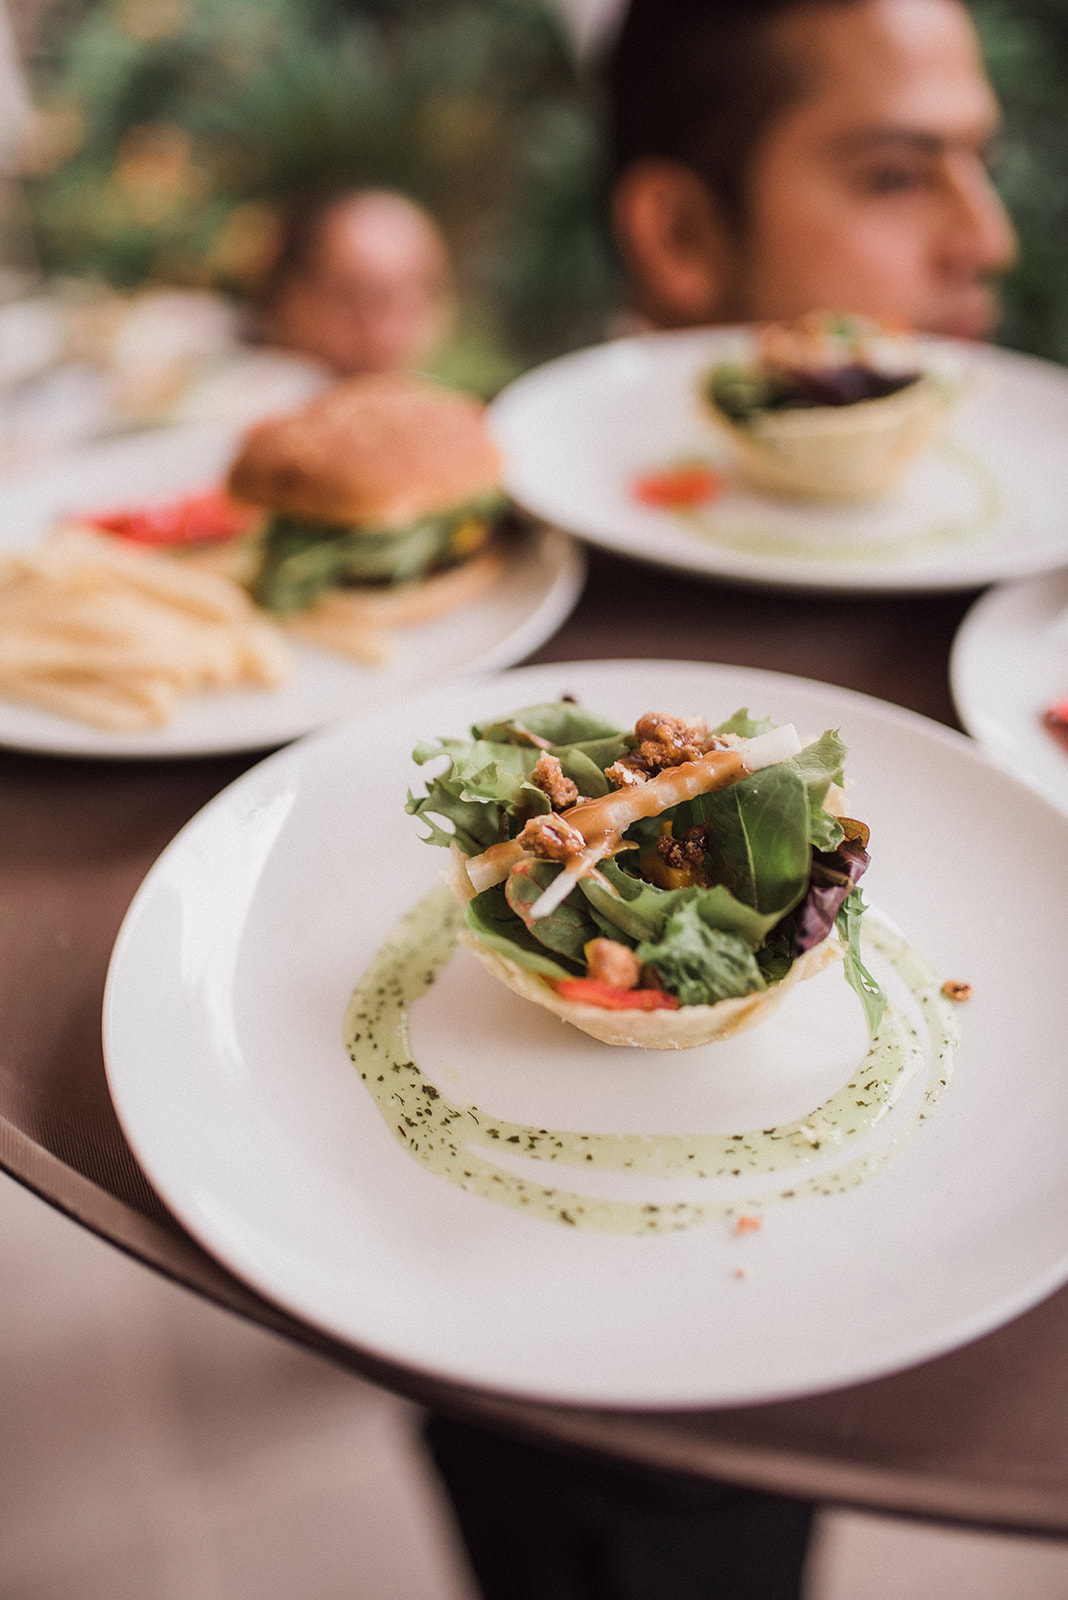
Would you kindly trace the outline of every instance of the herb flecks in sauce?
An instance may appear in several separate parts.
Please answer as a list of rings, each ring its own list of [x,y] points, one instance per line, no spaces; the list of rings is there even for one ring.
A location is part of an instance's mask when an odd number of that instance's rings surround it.
[[[776,1127],[727,1135],[615,1135],[531,1127],[491,1116],[474,1106],[455,1103],[426,1079],[411,1053],[407,1014],[452,955],[463,912],[445,886],[434,890],[400,919],[355,990],[346,1014],[345,1037],[349,1053],[388,1127],[408,1153],[433,1172],[468,1191],[569,1227],[621,1235],[674,1232],[781,1200],[844,1192],[878,1170],[919,1127],[944,1091],[952,1071],[959,1031],[952,1003],[941,994],[939,977],[902,937],[879,922],[870,927],[869,940],[889,960],[918,1005],[928,1036],[925,1041],[898,1008],[888,1007],[878,1035],[848,1083],[805,1118]],[[623,1176],[624,1181],[699,1180],[711,1191],[707,1199],[608,1198],[568,1188],[567,1170]],[[866,1150],[859,1147],[923,1072],[928,1076],[919,1107],[887,1142]]]

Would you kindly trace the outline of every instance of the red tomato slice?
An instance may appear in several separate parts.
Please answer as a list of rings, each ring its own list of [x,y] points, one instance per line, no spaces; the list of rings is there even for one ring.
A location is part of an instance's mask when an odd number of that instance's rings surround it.
[[[704,504],[716,498],[723,490],[724,480],[721,474],[704,465],[686,465],[642,475],[634,481],[633,496],[641,503],[666,508],[687,508]]]
[[[91,515],[83,520],[103,531],[143,544],[162,545],[187,545],[223,541],[239,537],[251,530],[260,514],[256,509],[233,501],[222,490],[211,490],[179,501],[143,508],[133,508]]]
[[[678,1010],[680,1003],[676,997],[657,989],[639,989],[625,990],[592,978],[574,978],[557,981],[556,991],[565,999],[613,1010],[634,1009],[644,1011],[663,1009]]]

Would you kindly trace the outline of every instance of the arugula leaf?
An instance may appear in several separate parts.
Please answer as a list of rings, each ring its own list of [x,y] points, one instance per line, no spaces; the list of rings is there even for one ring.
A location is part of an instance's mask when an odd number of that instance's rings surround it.
[[[558,979],[585,974],[585,963],[580,964],[566,959],[554,960],[547,953],[544,946],[529,933],[522,921],[508,905],[503,885],[497,885],[481,892],[468,903],[464,917],[468,928],[481,942],[524,967],[549,978]]]
[[[837,930],[847,948],[844,965],[845,977],[860,999],[864,1010],[870,1038],[875,1038],[887,1001],[884,991],[862,962],[860,952],[861,921],[866,907],[861,891],[854,887],[844,901],[836,919]]]
[[[684,1005],[713,1004],[721,1000],[764,989],[766,984],[751,949],[739,936],[708,925],[702,918],[696,902],[692,900],[683,904],[666,922],[661,941],[640,943],[635,952],[640,962],[654,966],[665,988]]]

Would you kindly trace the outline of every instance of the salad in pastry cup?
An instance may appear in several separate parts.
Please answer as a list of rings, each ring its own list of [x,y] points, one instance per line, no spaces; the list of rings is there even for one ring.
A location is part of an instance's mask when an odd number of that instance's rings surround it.
[[[759,325],[753,332],[754,348],[751,360],[717,364],[706,377],[702,393],[710,415],[730,442],[742,473],[757,488],[777,495],[831,501],[866,500],[889,492],[915,457],[938,437],[960,386],[946,374],[924,368],[920,350],[912,335],[867,318],[820,312],[794,322]]]
[[[466,911],[460,939],[508,988],[606,1043],[660,1049],[690,1048],[731,1036],[761,1021],[794,985],[837,961],[864,1008],[873,1035],[882,1012],[883,995],[861,960],[860,931],[865,904],[857,884],[869,862],[867,825],[844,814],[843,766],[847,750],[835,730],[803,745],[792,725],[777,726],[741,710],[711,729],[703,718],[648,711],[626,730],[568,700],[525,707],[502,720],[474,725],[468,738],[445,738],[416,746],[414,760],[434,767],[421,795],[408,794],[407,810],[429,827],[425,842],[450,848],[449,882]]]

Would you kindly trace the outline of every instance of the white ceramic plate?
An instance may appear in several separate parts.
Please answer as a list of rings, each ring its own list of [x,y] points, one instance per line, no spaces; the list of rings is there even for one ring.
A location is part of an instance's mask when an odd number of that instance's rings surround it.
[[[868,507],[814,506],[761,496],[734,480],[711,505],[687,517],[639,504],[632,493],[637,476],[684,459],[703,460],[730,471],[730,454],[702,413],[698,387],[713,362],[741,357],[746,348],[746,330],[717,329],[646,335],[615,341],[555,360],[521,377],[492,404],[491,418],[505,455],[507,481],[516,498],[539,516],[608,549],[690,572],[757,583],[834,591],[921,591],[965,588],[1045,570],[1068,561],[1068,490],[1063,471],[1063,441],[1068,431],[1068,372],[1054,364],[1006,351],[928,339],[924,346],[932,362],[970,380],[942,443],[917,459],[893,493]]]
[[[576,602],[584,580],[584,562],[572,540],[554,530],[540,529],[517,542],[501,579],[477,601],[439,619],[398,632],[395,653],[385,664],[369,667],[310,646],[294,646],[294,671],[287,684],[276,690],[242,689],[191,696],[171,722],[161,728],[128,734],[110,732],[0,698],[0,745],[86,757],[172,757],[268,748],[401,694],[457,676],[509,666],[534,650],[559,627]],[[164,500],[218,484],[236,449],[236,437],[215,427],[187,427],[125,437],[70,453],[18,482],[0,487],[0,552],[36,543],[65,515]]]
[[[795,1395],[881,1374],[961,1344],[1036,1302],[1068,1276],[1068,1092],[1060,999],[1068,944],[1062,894],[1068,874],[1068,824],[1040,798],[987,763],[972,742],[913,715],[846,691],[771,673],[683,663],[585,663],[536,667],[456,685],[304,740],[262,763],[211,803],[168,848],[136,896],[116,945],[106,992],[104,1034],[109,1085],[124,1129],[159,1192],[193,1234],[242,1278],[310,1322],[378,1355],[445,1378],[545,1400],[639,1407],[705,1405]],[[439,879],[443,853],[423,844],[403,801],[423,776],[408,760],[411,744],[566,692],[624,722],[651,705],[729,714],[743,704],[811,732],[839,725],[849,744],[855,808],[873,827],[867,897],[907,933],[939,975],[972,982],[975,998],[953,1011],[964,1036],[955,1075],[927,1121],[877,1172],[848,1191],[759,1206],[764,1226],[740,1236],[728,1220],[648,1237],[584,1232],[466,1192],[416,1162],[385,1121],[345,1051],[342,1023],[351,992],[403,915]],[[867,1048],[857,1002],[836,968],[798,989],[765,1027],[705,1050],[655,1054],[603,1047],[501,989],[466,952],[456,955],[411,1013],[411,1049],[440,1096],[537,1127],[618,1133],[722,1132],[802,1115],[847,1077]],[[915,1109],[901,1102],[875,1131],[869,1153],[885,1155]],[[585,1174],[541,1164],[542,1183],[583,1186]],[[750,1183],[727,1178],[726,1191],[746,1208],[754,1201]],[[919,1021],[925,1075],[944,1075]],[[649,1180],[619,1177],[623,1197],[646,1196]],[[430,955],[421,947],[404,971],[418,972]]]
[[[1000,765],[1035,787],[1064,811],[1068,811],[1068,752],[1043,725],[1043,713],[1052,705],[1068,697],[1068,569],[990,590],[970,608],[954,640],[950,666],[952,692],[962,723]]]

